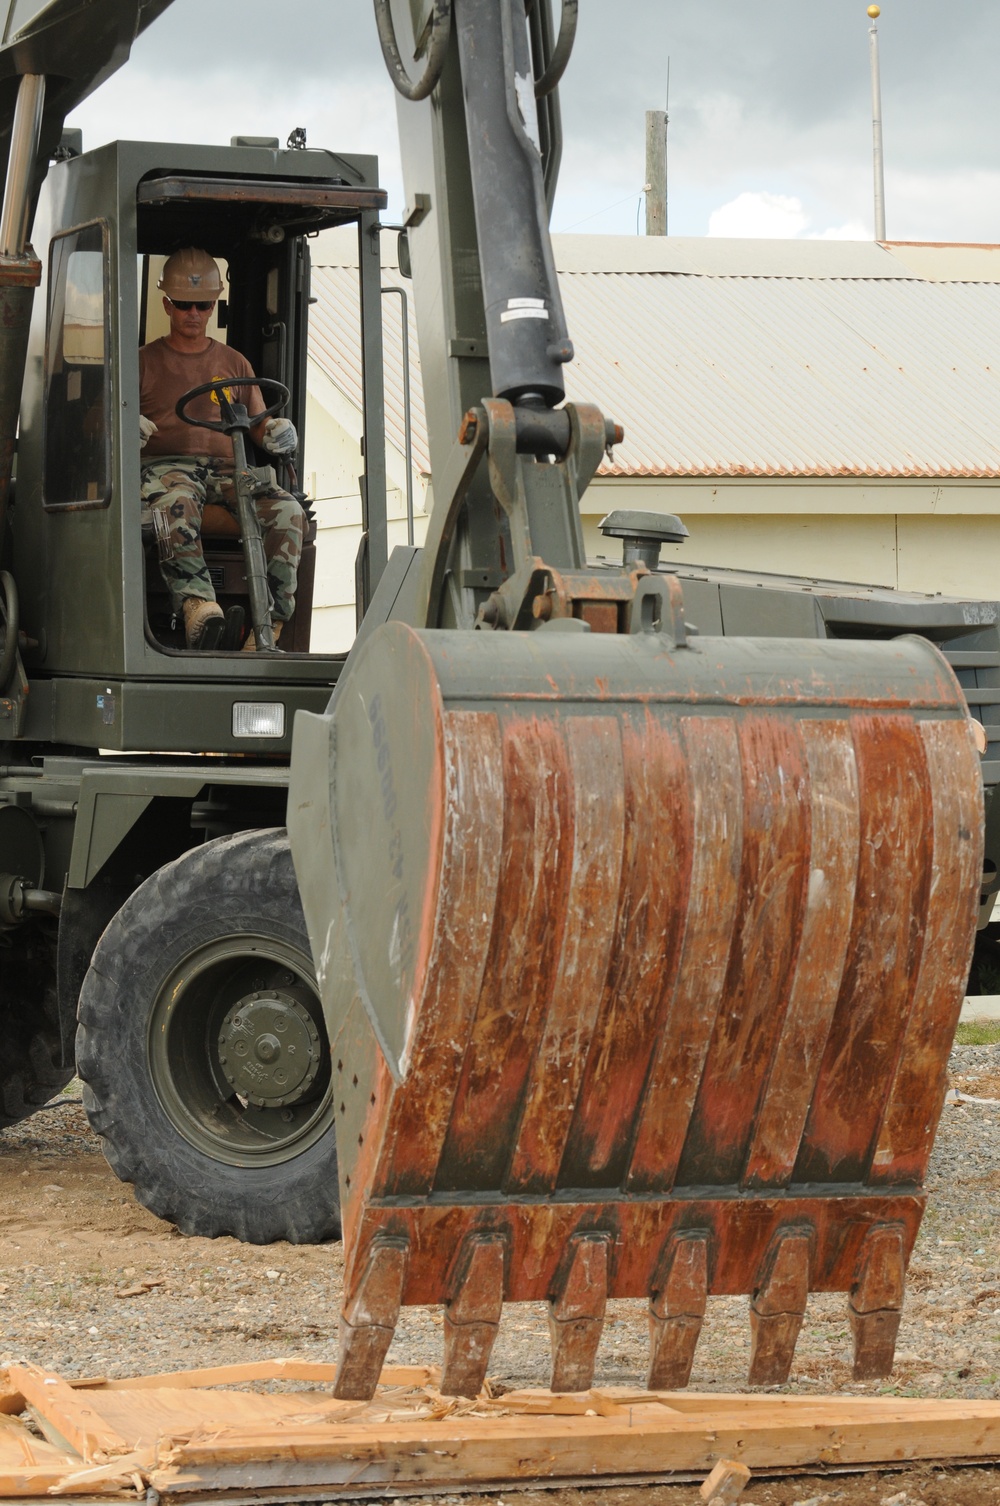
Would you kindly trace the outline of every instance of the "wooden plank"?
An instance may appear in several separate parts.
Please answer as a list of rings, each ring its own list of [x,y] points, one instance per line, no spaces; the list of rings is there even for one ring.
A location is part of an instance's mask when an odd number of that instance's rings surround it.
[[[85,1494],[89,1496],[98,1493],[103,1497],[110,1492],[126,1492],[130,1498],[144,1495],[146,1476],[155,1463],[154,1450],[144,1448],[104,1464],[73,1468],[48,1488],[47,1494],[54,1496]]]
[[[208,1388],[219,1385],[236,1385],[258,1380],[290,1380],[323,1384],[335,1382],[337,1364],[301,1360],[294,1358],[279,1358],[274,1360],[242,1363],[184,1371],[159,1372],[151,1374],[110,1380],[103,1378],[80,1378],[67,1382],[75,1389],[135,1390],[149,1388]],[[378,1383],[384,1387],[419,1387],[439,1385],[441,1377],[441,1366],[392,1366],[384,1366]]]
[[[206,1428],[230,1430],[337,1424],[364,1410],[364,1404],[339,1401],[325,1392],[265,1394],[243,1391],[178,1389],[105,1390],[89,1393],[94,1409],[104,1423],[126,1440],[131,1450],[155,1444],[159,1439]]]
[[[64,1465],[69,1458],[78,1463],[78,1459],[48,1442],[38,1438],[20,1419],[4,1416],[0,1420],[0,1474],[41,1465]]]
[[[497,1399],[445,1404],[428,1391],[389,1386],[373,1404],[341,1419],[323,1412],[335,1404],[327,1395],[255,1393],[110,1384],[83,1394],[48,1372],[15,1365],[9,1379],[32,1397],[40,1390],[48,1413],[67,1434],[73,1426],[91,1451],[101,1420],[87,1404],[100,1402],[120,1412],[122,1433],[139,1417],[144,1435],[158,1440],[145,1448],[88,1461],[47,1448],[14,1419],[0,1421],[0,1499],[38,1498],[45,1494],[105,1495],[150,1486],[164,1495],[232,1490],[279,1491],[325,1487],[331,1499],[391,1489],[397,1495],[597,1479],[621,1484],[684,1473],[706,1475],[722,1457],[759,1471],[998,1459],[1000,1455],[1000,1401],[669,1393],[613,1386],[567,1397],[530,1389]],[[390,1367],[382,1380],[428,1377],[424,1367]],[[265,1368],[288,1374],[278,1361],[268,1366],[215,1367],[208,1375]]]
[[[67,1472],[64,1468],[50,1465],[27,1467],[20,1471],[0,1470],[0,1500],[19,1499],[37,1500],[46,1496],[63,1493]],[[70,1493],[90,1496],[94,1488],[88,1483],[76,1485]],[[118,1491],[101,1490],[102,1499]],[[129,1496],[134,1501],[136,1492],[129,1490]],[[127,1477],[119,1482],[124,1487],[127,1483]]]
[[[729,1460],[720,1460],[700,1487],[699,1497],[710,1506],[732,1506],[750,1481],[751,1472],[745,1465]]]
[[[780,1407],[775,1415],[704,1411],[685,1414],[654,1406],[639,1406],[619,1417],[564,1416],[503,1418],[453,1417],[379,1426],[377,1434],[358,1421],[328,1431],[301,1430],[194,1439],[171,1450],[151,1473],[151,1484],[162,1493],[213,1481],[218,1488],[238,1486],[250,1465],[257,1488],[277,1479],[292,1487],[300,1467],[324,1464],[329,1485],[400,1485],[410,1480],[416,1491],[451,1484],[469,1490],[484,1482],[555,1481],[566,1477],[647,1475],[675,1471],[709,1471],[720,1457],[735,1458],[754,1469],[893,1463],[922,1459],[993,1458],[1000,1456],[1000,1402],[916,1403],[893,1397],[894,1409],[869,1408],[862,1398],[829,1414],[813,1398],[802,1411]]]
[[[0,1418],[0,1499],[30,1496],[43,1496],[64,1477],[67,1472],[79,1468],[82,1462],[78,1455],[60,1449],[37,1437],[20,1419],[3,1414]]]
[[[26,1400],[81,1456],[86,1463],[104,1462],[109,1456],[130,1452],[131,1444],[106,1423],[92,1405],[83,1396],[57,1375],[29,1364],[12,1365],[8,1372],[10,1384],[20,1390]]]
[[[304,1361],[291,1358],[208,1367],[187,1371],[160,1372],[121,1379],[84,1379],[68,1381],[74,1389],[93,1389],[118,1390],[202,1388],[242,1384],[257,1380],[289,1380],[332,1384],[336,1371],[336,1364]],[[430,1375],[430,1368],[410,1367],[403,1372],[408,1376],[417,1374]],[[420,1384],[415,1380],[408,1380],[395,1384]]]
[[[4,1370],[0,1375],[0,1415],[16,1415],[24,1410],[25,1402],[23,1394],[14,1386],[10,1383],[8,1371]]]

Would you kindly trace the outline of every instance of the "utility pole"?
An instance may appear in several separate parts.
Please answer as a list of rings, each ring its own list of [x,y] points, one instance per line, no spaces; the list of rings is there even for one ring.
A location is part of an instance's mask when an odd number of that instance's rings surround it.
[[[871,21],[869,32],[872,96],[873,130],[874,216],[876,242],[884,242],[887,238],[886,225],[882,115],[879,48],[877,22],[881,12],[878,4],[870,4],[867,13]]]
[[[667,111],[646,111],[646,236],[665,236],[667,232],[667,166],[666,161]]]

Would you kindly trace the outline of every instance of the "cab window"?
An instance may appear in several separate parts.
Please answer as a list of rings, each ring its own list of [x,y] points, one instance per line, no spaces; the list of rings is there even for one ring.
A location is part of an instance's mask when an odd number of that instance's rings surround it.
[[[54,238],[50,251],[49,299],[45,367],[45,425],[43,494],[46,507],[91,507],[107,505],[110,498],[110,354],[106,227],[95,223]]]

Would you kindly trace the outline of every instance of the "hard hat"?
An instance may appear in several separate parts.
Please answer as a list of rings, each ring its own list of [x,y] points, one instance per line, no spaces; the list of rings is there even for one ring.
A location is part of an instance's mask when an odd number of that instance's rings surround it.
[[[173,253],[165,263],[157,286],[168,298],[196,301],[216,300],[223,294],[223,283],[217,264],[207,252],[196,248],[184,248]]]

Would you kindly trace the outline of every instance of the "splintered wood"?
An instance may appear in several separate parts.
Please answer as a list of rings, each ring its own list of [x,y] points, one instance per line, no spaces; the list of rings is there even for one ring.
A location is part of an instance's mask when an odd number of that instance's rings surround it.
[[[151,1491],[192,1503],[232,1491],[342,1499],[380,1494],[419,1495],[436,1490],[504,1490],[541,1484],[629,1484],[704,1474],[731,1489],[749,1473],[900,1464],[917,1460],[982,1462],[1000,1457],[1000,1401],[959,1401],[660,1392],[618,1387],[559,1395],[537,1389],[459,1399],[442,1395],[438,1369],[387,1366],[371,1402],[340,1400],[333,1395],[335,1367],[293,1359],[116,1380],[69,1381],[25,1363],[0,1372],[0,1499],[37,1498],[47,1494],[134,1500]],[[312,1388],[261,1393],[233,1387],[280,1379]]]

